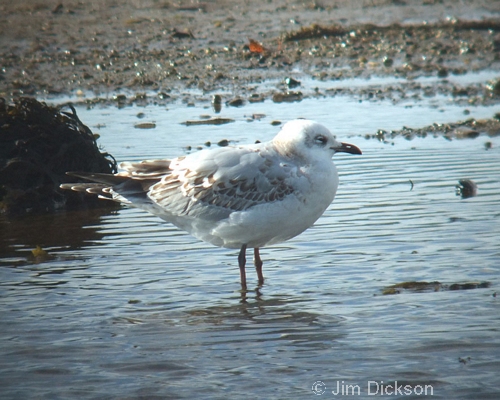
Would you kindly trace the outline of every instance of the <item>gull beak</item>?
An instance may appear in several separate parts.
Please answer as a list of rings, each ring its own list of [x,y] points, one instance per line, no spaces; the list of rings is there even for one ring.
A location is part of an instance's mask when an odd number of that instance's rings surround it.
[[[362,151],[356,146],[351,144],[345,143],[340,143],[340,146],[334,147],[331,148],[336,152],[343,152],[352,154],[356,154],[361,155],[362,153]]]

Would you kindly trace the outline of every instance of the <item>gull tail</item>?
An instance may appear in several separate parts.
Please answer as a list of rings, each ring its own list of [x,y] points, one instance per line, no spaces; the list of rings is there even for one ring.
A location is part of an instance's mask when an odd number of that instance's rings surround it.
[[[85,179],[91,181],[90,183],[65,183],[60,185],[60,189],[71,190],[78,192],[85,192],[91,194],[96,194],[100,198],[128,204],[132,203],[131,199],[144,200],[147,198],[147,192],[152,184],[156,183],[159,179],[135,179],[129,176],[116,174],[116,175],[100,173],[74,172],[66,172],[67,175]]]
[[[131,177],[110,174],[100,173],[75,172],[74,172],[66,172],[67,175],[82,178],[90,181],[95,182],[109,186],[114,186],[125,182],[131,179],[129,178]]]

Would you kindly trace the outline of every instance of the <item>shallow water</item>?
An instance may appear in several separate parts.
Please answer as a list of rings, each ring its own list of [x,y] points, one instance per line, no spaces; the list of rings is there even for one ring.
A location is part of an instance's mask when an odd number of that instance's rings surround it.
[[[497,295],[500,266],[500,138],[481,136],[475,139],[449,141],[441,137],[409,140],[398,138],[387,144],[362,138],[366,133],[464,119],[463,109],[439,98],[409,106],[380,102],[359,102],[349,98],[335,97],[289,104],[262,103],[235,109],[223,109],[221,116],[234,118],[236,122],[222,126],[185,126],[180,123],[213,112],[208,108],[179,105],[115,108],[76,108],[81,120],[101,135],[100,143],[120,161],[170,157],[184,153],[186,147],[227,139],[243,143],[270,139],[279,130],[268,122],[305,116],[327,124],[340,139],[361,146],[364,156],[335,155],[341,179],[337,198],[315,226],[291,241],[262,251],[266,284],[257,289],[255,273],[249,269],[250,292],[241,295],[235,251],[211,247],[146,213],[132,209],[69,212],[0,222],[0,288],[2,313],[0,375],[1,399],[212,398],[302,398],[322,393],[324,399],[338,395],[391,397],[395,380],[403,397],[420,398],[424,390],[436,398],[497,398],[500,394],[500,304]],[[489,282],[489,288],[469,290],[444,290],[382,295],[384,287],[407,281],[438,281],[442,283]],[[455,186],[461,178],[473,179],[478,185],[478,196],[466,200],[455,195]],[[498,109],[469,107],[470,117],[491,117]],[[134,123],[155,121],[156,129],[133,129]],[[36,258],[30,252],[39,244],[49,255]],[[253,113],[267,114],[261,121],[246,122]]]

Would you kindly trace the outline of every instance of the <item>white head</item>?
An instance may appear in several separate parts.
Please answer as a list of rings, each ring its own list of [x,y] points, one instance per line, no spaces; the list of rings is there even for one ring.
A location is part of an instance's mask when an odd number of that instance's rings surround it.
[[[330,158],[337,152],[345,152],[353,154],[361,154],[361,150],[357,147],[350,144],[338,142],[328,129],[324,126],[314,121],[302,119],[297,119],[286,123],[272,141],[279,152],[283,155],[294,158],[297,157],[309,161],[316,160],[320,158]]]

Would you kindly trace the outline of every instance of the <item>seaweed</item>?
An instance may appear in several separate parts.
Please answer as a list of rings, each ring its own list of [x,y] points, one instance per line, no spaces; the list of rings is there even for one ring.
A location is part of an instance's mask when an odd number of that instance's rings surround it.
[[[23,214],[29,212],[52,212],[58,209],[82,205],[95,205],[99,204],[94,196],[87,196],[73,192],[62,192],[59,188],[59,184],[69,182],[70,177],[66,176],[66,171],[78,171],[112,173],[117,171],[116,161],[110,154],[100,151],[94,135],[89,128],[80,121],[73,106],[67,105],[60,107],[50,106],[33,98],[22,97],[15,100],[13,105],[8,105],[4,99],[0,99],[0,212],[10,215]]]
[[[407,291],[416,293],[423,292],[436,292],[444,290],[448,290],[452,291],[457,290],[461,290],[482,289],[491,287],[491,283],[487,281],[479,282],[470,282],[446,284],[436,281],[429,282],[423,281],[407,281],[385,287],[382,291],[382,295],[390,295],[399,294],[403,291]]]

